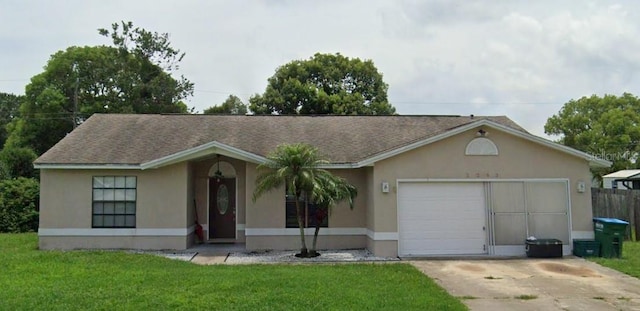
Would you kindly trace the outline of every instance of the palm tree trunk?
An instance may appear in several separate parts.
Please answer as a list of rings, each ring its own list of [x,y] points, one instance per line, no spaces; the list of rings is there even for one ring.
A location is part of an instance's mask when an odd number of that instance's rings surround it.
[[[317,247],[316,249],[317,242],[317,238],[319,233],[320,227],[320,223],[318,220],[316,223],[313,241],[312,243],[312,247],[310,252],[311,256],[316,256],[317,254]]]
[[[296,194],[296,201],[295,199],[297,218],[300,232],[301,244],[301,257],[307,257],[308,253],[308,250],[306,244],[304,230],[304,222],[303,222],[301,210],[299,202],[299,194]]]

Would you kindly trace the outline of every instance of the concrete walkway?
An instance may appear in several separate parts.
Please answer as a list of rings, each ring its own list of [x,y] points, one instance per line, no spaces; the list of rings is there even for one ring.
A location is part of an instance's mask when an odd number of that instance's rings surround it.
[[[410,261],[414,266],[433,279],[452,295],[462,298],[464,303],[472,310],[590,310],[640,310],[640,280],[580,258],[559,259],[471,260],[438,260]]]

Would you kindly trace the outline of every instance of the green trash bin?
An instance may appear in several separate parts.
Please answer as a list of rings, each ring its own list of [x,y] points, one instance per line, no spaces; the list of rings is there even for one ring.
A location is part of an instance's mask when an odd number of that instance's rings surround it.
[[[599,242],[601,246],[600,251],[600,256],[608,258],[621,258],[622,254],[622,248],[628,222],[614,218],[593,218],[595,236],[595,240]]]

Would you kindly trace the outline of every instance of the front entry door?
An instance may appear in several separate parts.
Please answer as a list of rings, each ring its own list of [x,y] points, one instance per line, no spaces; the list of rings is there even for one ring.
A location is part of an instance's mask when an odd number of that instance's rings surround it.
[[[236,207],[235,201],[236,193],[235,185],[236,181],[235,178],[209,178],[209,239],[235,239],[236,235],[236,223],[235,219]]]

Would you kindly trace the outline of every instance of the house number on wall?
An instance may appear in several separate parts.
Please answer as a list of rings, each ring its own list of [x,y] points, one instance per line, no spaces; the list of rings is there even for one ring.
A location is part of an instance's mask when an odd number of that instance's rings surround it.
[[[466,175],[467,178],[499,178],[499,174],[497,172],[495,173],[488,173],[490,172],[480,173],[481,172],[471,173],[467,172]]]

